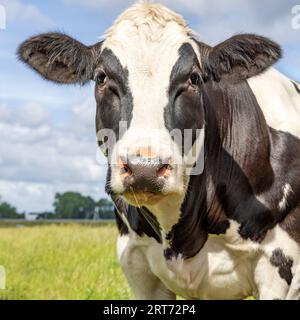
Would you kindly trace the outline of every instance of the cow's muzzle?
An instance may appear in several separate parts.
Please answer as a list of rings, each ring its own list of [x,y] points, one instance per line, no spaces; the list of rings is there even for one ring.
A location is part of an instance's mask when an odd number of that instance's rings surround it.
[[[139,156],[130,156],[126,157],[120,157],[119,166],[120,173],[123,179],[124,189],[125,187],[125,192],[129,192],[133,191],[136,193],[157,193],[161,192],[172,170],[172,167],[168,158],[164,159],[157,157],[151,158]]]

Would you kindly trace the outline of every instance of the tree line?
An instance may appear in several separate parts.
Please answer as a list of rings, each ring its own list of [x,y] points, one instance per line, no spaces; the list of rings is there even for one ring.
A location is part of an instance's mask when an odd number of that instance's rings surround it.
[[[62,193],[56,193],[53,204],[53,211],[48,211],[31,213],[19,212],[15,207],[0,199],[0,219],[24,219],[28,215],[32,214],[37,215],[37,219],[109,219],[114,218],[114,207],[112,202],[108,199],[102,198],[97,201],[92,198],[93,197],[83,195],[78,192],[66,192]]]

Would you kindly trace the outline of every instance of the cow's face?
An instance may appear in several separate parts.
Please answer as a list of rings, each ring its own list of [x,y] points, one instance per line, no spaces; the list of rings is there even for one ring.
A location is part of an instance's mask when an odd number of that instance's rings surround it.
[[[142,34],[140,29],[135,27],[135,22],[122,19],[109,31],[107,39],[103,42],[95,74],[96,85],[95,90],[97,105],[97,115],[96,122],[99,141],[104,142],[107,128],[112,129],[114,134],[108,138],[103,146],[108,152],[110,167],[109,184],[108,188],[111,192],[123,195],[131,204],[150,205],[171,194],[184,195],[188,179],[186,173],[187,165],[191,165],[190,149],[195,143],[197,136],[201,140],[198,144],[198,152],[203,145],[204,117],[204,112],[201,100],[201,92],[202,74],[197,43],[189,37],[186,29],[172,21],[161,26],[153,25],[158,30],[151,30],[147,26]]]
[[[99,142],[107,155],[109,162],[108,191],[123,196],[129,202],[135,205],[152,205],[171,194],[183,196],[185,192],[190,173],[201,174],[203,169],[201,161],[197,163],[204,147],[205,109],[201,98],[205,87],[204,81],[221,81],[244,80],[263,71],[280,57],[280,48],[273,42],[265,38],[252,35],[241,35],[233,37],[213,48],[198,42],[191,36],[191,31],[179,16],[160,6],[155,11],[143,10],[136,6],[124,13],[108,32],[106,40],[93,46],[88,47],[63,34],[55,33],[44,34],[31,38],[23,43],[19,50],[19,56],[47,79],[62,83],[84,83],[90,80],[95,80],[95,94],[97,105],[96,125]]]

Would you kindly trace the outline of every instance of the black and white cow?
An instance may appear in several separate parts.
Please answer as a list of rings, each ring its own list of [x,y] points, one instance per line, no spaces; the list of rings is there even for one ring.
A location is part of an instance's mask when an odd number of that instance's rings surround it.
[[[177,295],[194,299],[239,299],[252,295],[261,299],[299,299],[300,291],[300,86],[271,67],[281,56],[281,49],[277,44],[266,38],[250,34],[237,35],[212,48],[199,41],[180,16],[158,4],[138,3],[126,10],[106,33],[106,39],[92,46],[86,46],[64,34],[51,33],[34,36],[23,43],[18,50],[19,58],[48,79],[60,83],[84,83],[94,79],[97,105],[96,126],[102,140],[99,142],[108,155],[107,190],[116,204],[116,218],[120,233],[117,245],[117,252],[124,272],[136,297],[143,299],[174,299]],[[178,144],[178,135],[183,140],[186,128],[192,133],[190,149]],[[191,169],[187,170],[190,159],[199,159],[201,154],[203,163],[193,175]],[[116,135],[115,141],[103,136],[103,129],[108,129]],[[120,130],[121,123],[126,123],[126,129]],[[170,133],[177,129],[177,138]]]

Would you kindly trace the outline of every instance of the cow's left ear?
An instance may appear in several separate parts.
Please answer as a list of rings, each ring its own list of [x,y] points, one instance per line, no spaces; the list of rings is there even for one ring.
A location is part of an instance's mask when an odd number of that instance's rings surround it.
[[[72,84],[79,83],[83,84],[92,79],[97,57],[101,47],[101,42],[98,43],[92,46],[87,46],[67,35],[62,33],[54,33],[39,34],[28,39],[19,46],[17,53],[21,61],[22,61],[31,67],[46,79],[59,83]]]
[[[219,81],[222,79],[243,80],[258,74],[265,70],[281,58],[282,52],[280,46],[271,40],[264,37],[251,34],[243,34],[234,36],[212,48],[208,51],[208,55],[205,57],[204,66],[207,75],[213,77],[214,81]]]

